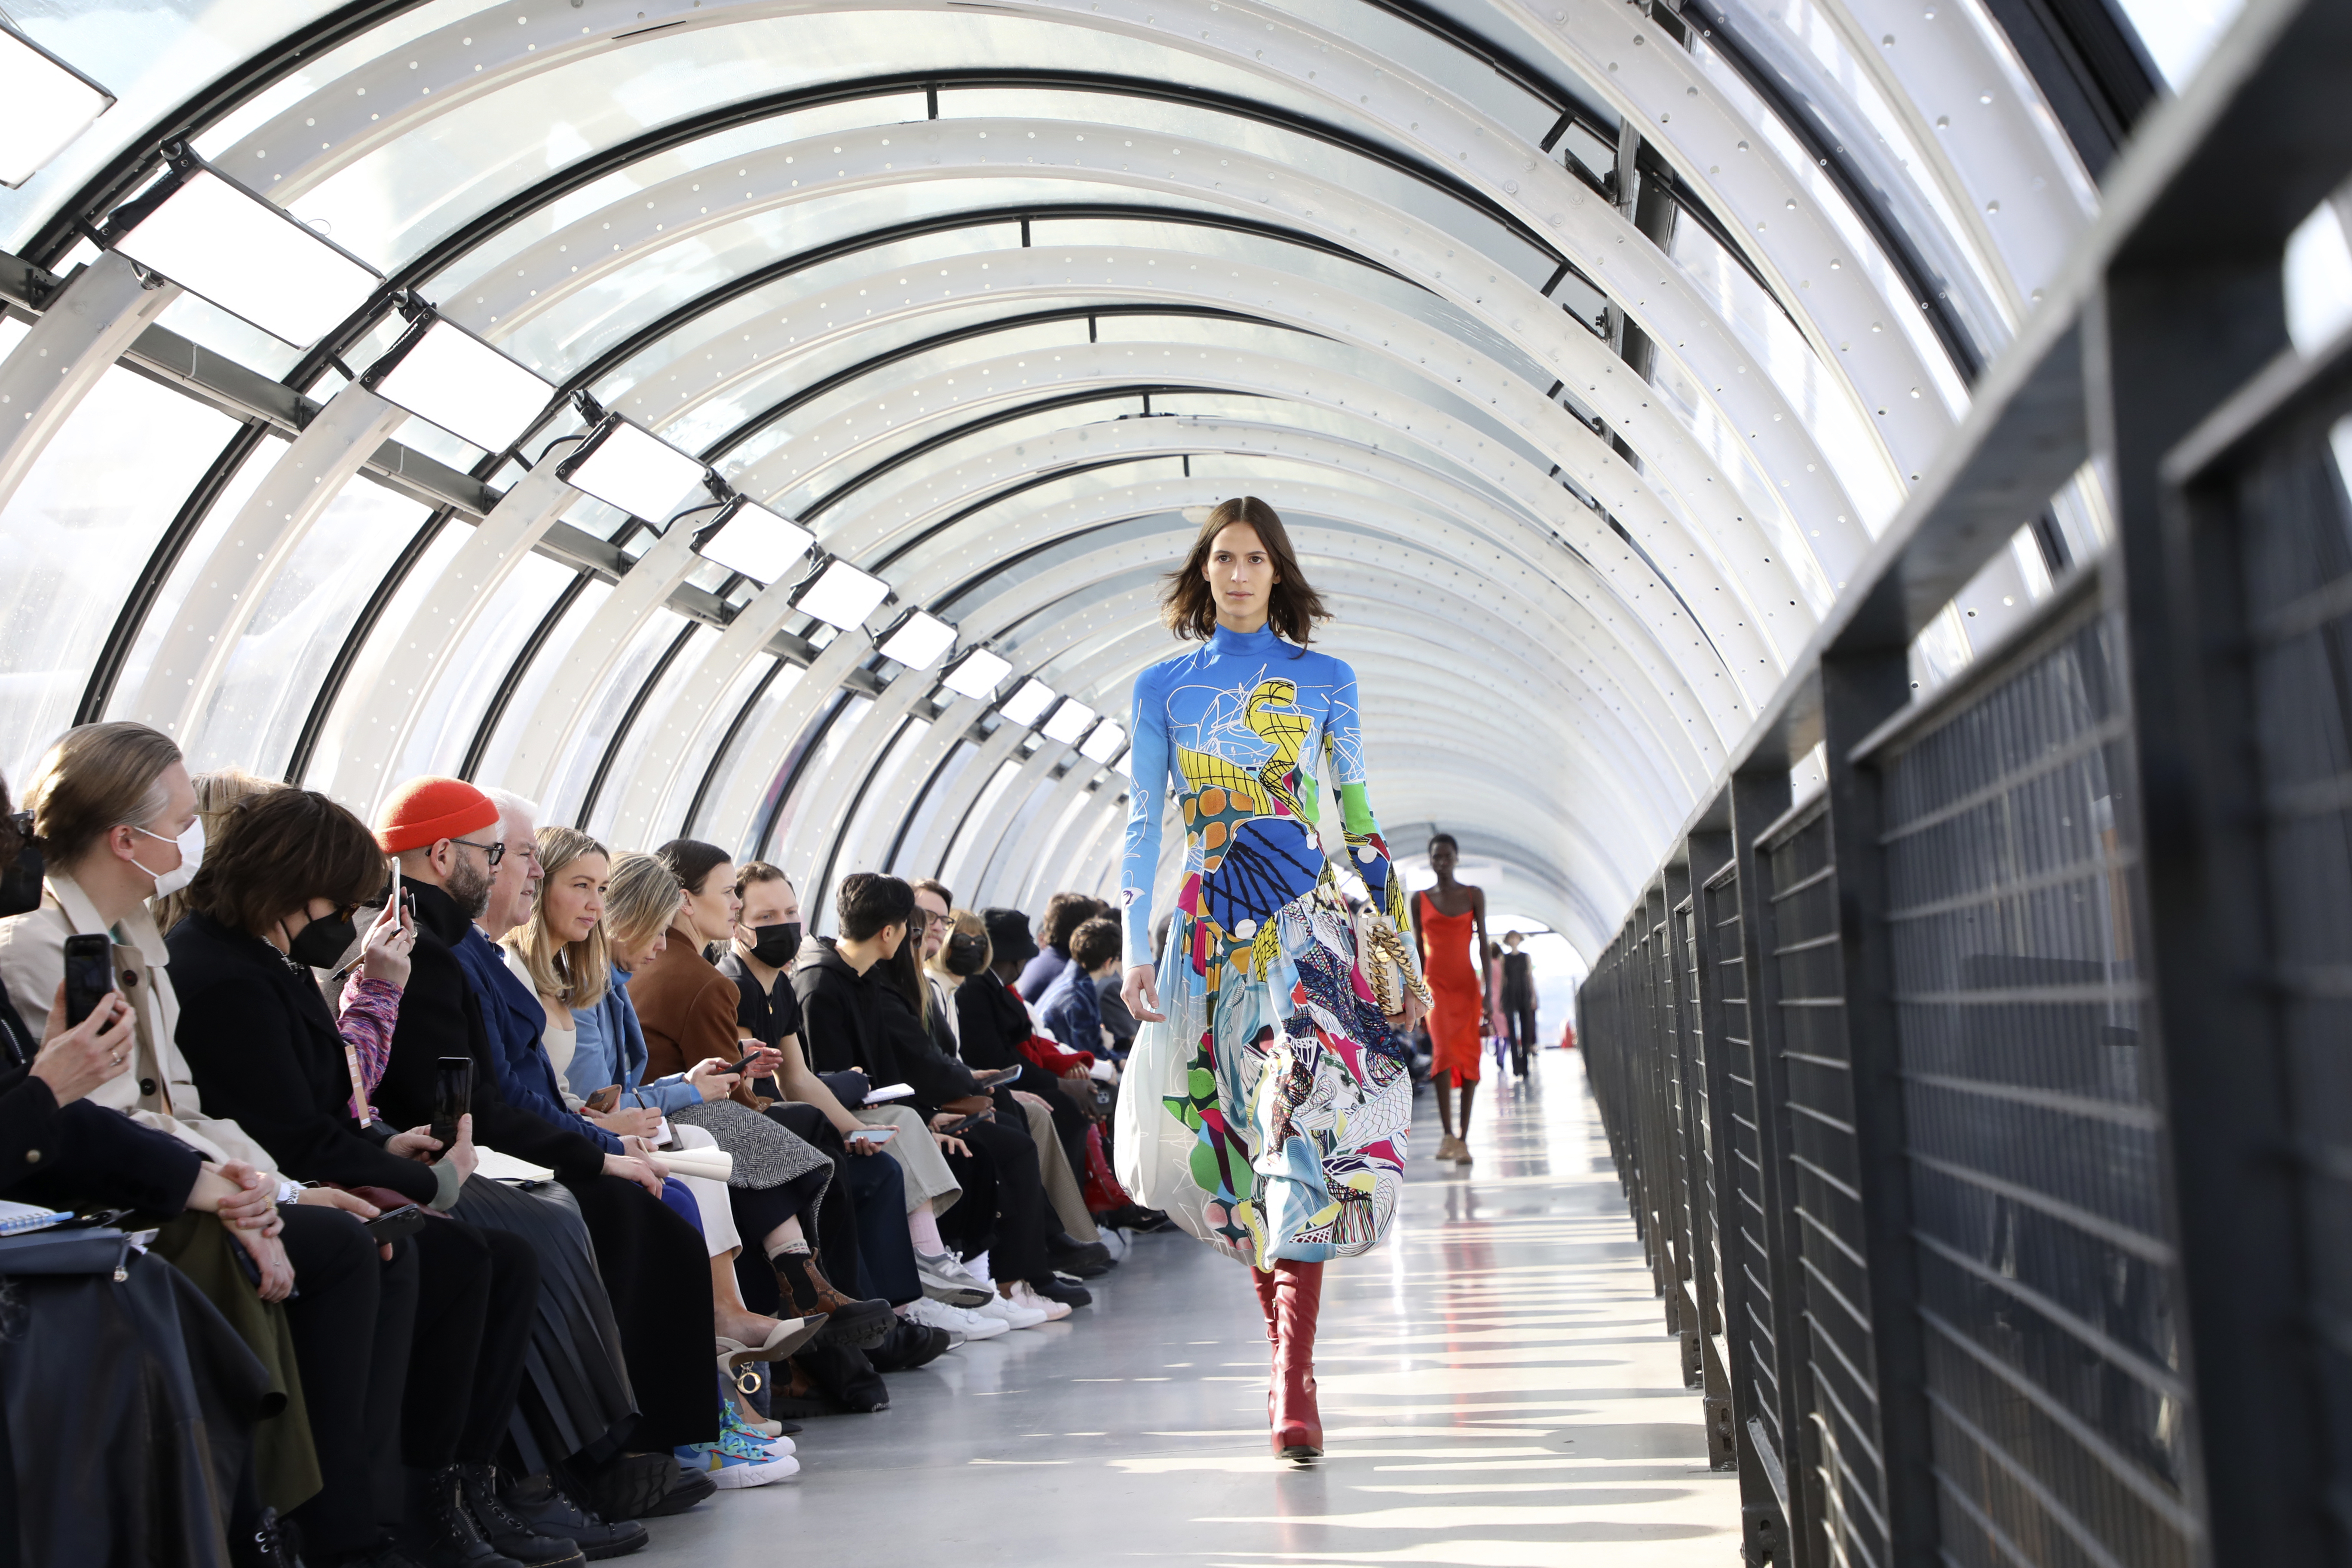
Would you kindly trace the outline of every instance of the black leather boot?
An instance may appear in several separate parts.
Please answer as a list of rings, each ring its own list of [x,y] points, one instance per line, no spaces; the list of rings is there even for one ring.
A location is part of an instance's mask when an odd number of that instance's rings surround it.
[[[497,1468],[486,1461],[461,1462],[456,1466],[467,1507],[481,1533],[498,1552],[529,1568],[583,1568],[584,1557],[580,1547],[570,1539],[536,1531],[508,1506],[501,1493]]]
[[[585,1560],[597,1561],[627,1554],[645,1546],[651,1538],[644,1526],[632,1519],[607,1522],[579,1504],[548,1476],[509,1478],[500,1476],[500,1500],[537,1535],[567,1539],[579,1547]]]
[[[411,1471],[406,1531],[410,1553],[424,1568],[523,1568],[484,1539],[465,1502],[463,1485],[456,1466],[427,1472]]]

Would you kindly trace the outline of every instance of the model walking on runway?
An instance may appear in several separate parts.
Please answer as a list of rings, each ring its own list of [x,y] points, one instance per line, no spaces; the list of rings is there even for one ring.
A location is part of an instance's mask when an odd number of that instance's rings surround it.
[[[1325,607],[1300,571],[1279,518],[1262,500],[1240,497],[1214,510],[1165,593],[1162,616],[1174,631],[1204,646],[1147,669],[1135,683],[1130,813],[1124,854],[1125,1005],[1141,1024],[1118,1108],[1118,1174],[1139,1201],[1167,1212],[1192,1235],[1251,1266],[1275,1360],[1268,1413],[1276,1454],[1307,1460],[1322,1451],[1311,1359],[1324,1262],[1369,1250],[1387,1233],[1397,1206],[1412,1096],[1409,1067],[1393,1043],[1423,1010],[1401,923],[1402,890],[1366,797],[1354,673],[1346,663],[1305,647]],[[1172,795],[1188,834],[1182,879],[1162,952],[1149,950],[1162,815]],[[1326,786],[1338,795],[1347,856],[1326,860],[1318,829]]]
[[[1479,954],[1479,970],[1487,968],[1485,890],[1455,880],[1459,847],[1451,834],[1438,833],[1430,838],[1427,853],[1437,883],[1413,896],[1412,918],[1418,952],[1433,996],[1430,1016],[1433,1052],[1431,1077],[1437,1096],[1443,1137],[1435,1158],[1467,1164],[1472,1160],[1466,1143],[1472,1102],[1481,1073],[1481,1030],[1493,976],[1472,969],[1471,952]],[[1460,1091],[1460,1121],[1454,1115],[1454,1091]]]

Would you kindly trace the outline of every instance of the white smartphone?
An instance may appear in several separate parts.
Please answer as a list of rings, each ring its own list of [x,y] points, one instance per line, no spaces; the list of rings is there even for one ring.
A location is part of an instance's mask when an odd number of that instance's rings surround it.
[[[870,1144],[879,1146],[894,1137],[898,1129],[890,1126],[870,1127],[862,1127],[845,1135],[845,1142]]]

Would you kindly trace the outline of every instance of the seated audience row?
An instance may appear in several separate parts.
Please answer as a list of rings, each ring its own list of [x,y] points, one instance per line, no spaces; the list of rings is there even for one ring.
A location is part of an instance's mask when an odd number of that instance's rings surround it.
[[[505,793],[433,776],[392,790],[370,826],[326,795],[230,772],[193,779],[171,739],[137,723],[69,730],[27,780],[21,816],[0,793],[0,1177],[10,1200],[81,1213],[95,1227],[0,1238],[0,1269],[27,1305],[27,1331],[0,1341],[18,1543],[24,1560],[181,1562],[550,1568],[630,1552],[649,1540],[644,1521],[798,1471],[793,1435],[812,1415],[887,1407],[883,1373],[921,1366],[961,1343],[1067,1319],[1136,1232],[1165,1223],[1119,1193],[1103,1148],[1123,1042],[1095,983],[1118,952],[1118,922],[1092,900],[1056,894],[1041,952],[1017,910],[963,910],[942,884],[858,871],[831,889],[828,933],[803,941],[801,896],[780,868],[691,838],[617,852]]]

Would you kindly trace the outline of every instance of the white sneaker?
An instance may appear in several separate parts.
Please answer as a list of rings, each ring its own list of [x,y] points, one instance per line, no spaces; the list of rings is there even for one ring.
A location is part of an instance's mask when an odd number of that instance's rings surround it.
[[[993,1291],[988,1283],[974,1277],[961,1260],[950,1253],[927,1254],[918,1250],[915,1254],[919,1280],[927,1298],[961,1309],[982,1306]]]
[[[1073,1310],[1066,1304],[1036,1293],[1029,1283],[1023,1281],[1013,1284],[1011,1300],[1016,1304],[1031,1310],[1044,1312],[1047,1321],[1058,1321],[1068,1317]]]
[[[953,1335],[960,1335],[966,1341],[992,1338],[1011,1331],[1011,1323],[981,1309],[965,1309],[924,1298],[908,1304],[899,1310],[903,1319],[919,1324],[940,1329]]]
[[[982,1307],[975,1310],[975,1315],[999,1320],[1013,1329],[1025,1329],[1037,1327],[1049,1321],[1048,1315],[1007,1297],[996,1296]]]

